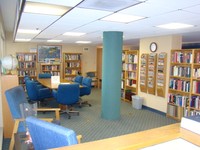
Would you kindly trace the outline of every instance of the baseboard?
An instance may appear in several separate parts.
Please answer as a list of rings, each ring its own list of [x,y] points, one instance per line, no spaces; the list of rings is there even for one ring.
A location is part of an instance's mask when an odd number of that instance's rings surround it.
[[[161,115],[166,116],[166,113],[160,111],[149,107],[148,106],[144,106],[143,104],[142,108],[153,112],[157,113]]]

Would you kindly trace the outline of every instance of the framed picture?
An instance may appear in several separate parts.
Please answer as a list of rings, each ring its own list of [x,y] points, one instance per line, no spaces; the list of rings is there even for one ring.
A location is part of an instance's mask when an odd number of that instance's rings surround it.
[[[61,46],[44,45],[43,45],[38,45],[38,62],[44,62],[44,63],[48,61],[49,60],[57,62],[61,62],[61,54],[62,54],[61,50]]]

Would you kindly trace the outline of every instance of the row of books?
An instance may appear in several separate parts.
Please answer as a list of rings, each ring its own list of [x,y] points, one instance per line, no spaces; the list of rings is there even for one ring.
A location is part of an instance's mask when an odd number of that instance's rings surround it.
[[[172,66],[171,68],[171,72],[170,70],[172,76],[187,77],[191,77],[191,67],[187,67],[177,66]]]
[[[123,66],[123,70],[132,71],[137,70],[137,64],[126,64],[124,62],[122,68]]]
[[[129,54],[127,57],[127,62],[130,63],[138,63],[138,56],[133,54]]]
[[[168,96],[168,103],[174,104],[178,106],[185,107],[187,107],[189,104],[189,97],[188,96],[184,96],[176,94],[169,93]]]
[[[65,69],[65,74],[68,75],[76,75],[80,72],[77,70],[69,69]]]
[[[68,55],[65,55],[65,60],[81,60],[81,55],[79,54],[75,54],[71,55],[72,54]]]
[[[136,87],[136,80],[132,79],[127,79],[126,81],[126,85],[129,86]]]
[[[176,90],[187,92],[190,92],[190,81],[181,80],[177,79],[170,79],[169,84],[169,88]]]
[[[193,78],[198,78],[196,79],[200,78],[200,68],[194,68],[193,71]]]
[[[31,54],[18,54],[17,57],[18,61],[36,61],[37,57],[35,53],[35,55]]]
[[[37,76],[36,71],[32,70],[27,70],[25,71],[18,71],[18,76],[23,76],[27,75],[32,76]]]
[[[60,69],[60,65],[45,65],[47,66],[42,66],[42,70],[46,71],[50,70],[49,71],[53,70],[54,71],[59,71]]]
[[[200,94],[200,81],[193,81],[193,83],[192,92],[195,93]]]
[[[200,52],[196,52],[198,53],[195,53],[194,59],[194,63],[200,63]]]
[[[200,96],[192,96],[191,99],[190,103],[190,107],[197,108],[195,109],[200,109]]]
[[[29,68],[36,68],[36,66],[35,62],[19,62],[18,65],[19,68],[24,68],[22,69]]]
[[[193,59],[192,54],[192,52],[174,52],[172,55],[171,59],[172,63],[192,63]]]
[[[136,79],[137,75],[137,73],[135,72],[128,72],[128,78]]]
[[[68,62],[67,64],[66,62],[66,67],[80,67],[80,63],[78,62]]]

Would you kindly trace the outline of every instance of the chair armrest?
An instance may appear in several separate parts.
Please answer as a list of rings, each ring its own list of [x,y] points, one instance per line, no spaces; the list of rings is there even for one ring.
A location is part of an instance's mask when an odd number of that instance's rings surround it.
[[[55,111],[56,120],[60,120],[60,112],[59,114],[60,108],[37,108],[37,111]]]
[[[82,139],[82,135],[77,135],[78,144],[80,144]]]

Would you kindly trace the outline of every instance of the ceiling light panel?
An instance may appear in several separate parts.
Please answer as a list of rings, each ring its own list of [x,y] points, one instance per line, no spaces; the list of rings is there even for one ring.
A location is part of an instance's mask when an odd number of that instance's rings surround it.
[[[180,23],[168,23],[170,24],[166,24],[157,26],[158,27],[168,29],[180,29],[194,27],[193,25]]]
[[[61,40],[47,40],[47,42],[55,43],[59,43],[63,41]]]
[[[71,7],[62,6],[49,4],[42,3],[30,2],[26,2],[25,5],[24,12],[29,13],[42,14],[49,15],[53,15],[60,16],[67,12],[70,8],[71,10]]]
[[[117,13],[115,13],[111,15],[101,19],[101,20],[108,21],[119,22],[123,23],[127,23],[131,22],[145,18],[146,17],[136,16],[123,14]]]
[[[95,9],[100,10],[115,12],[125,8],[131,5],[135,5],[141,3],[139,0],[116,0],[112,1],[108,0],[87,0],[83,1],[80,5],[79,3],[78,7],[83,8]]]
[[[58,16],[52,16],[37,14],[22,13],[22,14],[18,28],[25,29],[35,29],[42,30],[48,26],[60,17]]]
[[[45,0],[27,0],[25,1],[35,2],[44,3],[57,5],[68,6],[73,7],[80,3],[80,2],[84,0],[47,0],[49,1]]]

